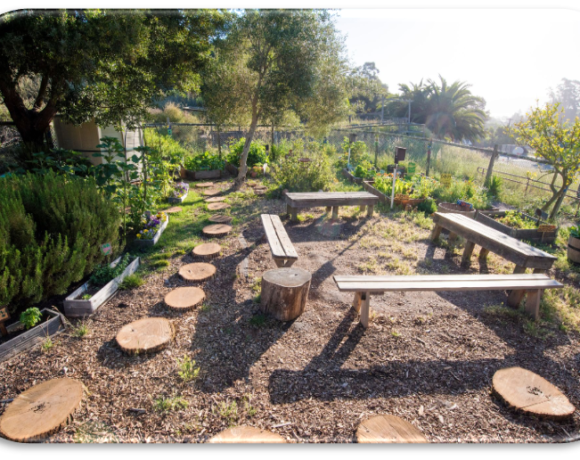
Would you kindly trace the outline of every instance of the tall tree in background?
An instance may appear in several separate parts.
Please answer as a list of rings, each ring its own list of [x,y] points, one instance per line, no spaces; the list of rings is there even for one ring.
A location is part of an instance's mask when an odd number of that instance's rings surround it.
[[[382,105],[382,99],[388,97],[388,86],[382,83],[378,75],[379,71],[376,67],[374,62],[366,62],[361,66],[353,69],[349,77],[349,88],[351,94],[349,100],[353,112],[358,114],[373,113],[378,111]]]
[[[78,124],[94,118],[100,125],[117,125],[125,121],[130,127],[144,116],[153,99],[160,96],[164,89],[175,88],[185,91],[198,90],[200,80],[198,72],[208,60],[212,39],[223,23],[222,13],[214,10],[169,11],[71,10],[25,10],[5,15],[0,26],[0,91],[3,100],[25,144],[24,159],[45,148],[44,138],[55,115],[60,112],[67,121]],[[38,88],[31,107],[26,105],[22,85],[26,78],[38,81]]]
[[[573,123],[576,118],[580,116],[580,81],[563,78],[560,84],[556,87],[556,91],[550,90],[549,95],[551,104],[559,103],[561,106],[564,112],[563,118],[568,121]]]
[[[400,85],[401,98],[411,99],[411,122],[425,124],[434,135],[440,138],[448,138],[455,141],[466,140],[474,141],[485,135],[485,123],[487,116],[485,112],[485,100],[472,94],[467,83],[458,81],[449,84],[444,78],[440,77],[440,83],[429,79],[425,85],[422,81],[418,84]],[[398,102],[393,104],[394,108],[394,114],[399,117],[407,117],[407,103]]]
[[[554,179],[550,185],[552,196],[543,206],[541,210],[546,211],[554,204],[550,214],[550,220],[555,218],[564,199],[567,189],[573,182],[580,169],[580,119],[576,118],[573,124],[564,119],[565,115],[564,109],[558,104],[548,104],[543,108],[537,107],[532,109],[525,120],[516,124],[508,130],[509,134],[513,135],[521,145],[529,145],[535,152],[535,156],[548,161],[555,171]],[[556,176],[560,176],[562,183],[559,189],[555,183]]]
[[[329,59],[340,58],[341,46],[330,46],[336,39],[330,16],[327,11],[303,10],[246,10],[238,18],[228,37],[222,52],[222,59],[241,59],[248,70],[244,83],[248,88],[243,92],[249,96],[246,102],[251,115],[249,128],[241,158],[238,184],[245,178],[247,171],[247,157],[258,123],[286,110],[292,109],[302,116],[313,116],[316,112],[309,103],[317,97],[316,90],[325,87],[326,83],[320,80],[327,76],[321,71]],[[333,104],[338,106],[345,101],[344,93],[330,90],[325,96]]]

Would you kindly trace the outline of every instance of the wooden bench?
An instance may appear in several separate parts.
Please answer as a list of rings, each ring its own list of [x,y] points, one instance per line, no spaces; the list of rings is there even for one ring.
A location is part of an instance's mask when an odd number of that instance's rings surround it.
[[[406,276],[333,276],[340,292],[355,292],[353,306],[361,316],[360,320],[364,327],[368,327],[371,294],[382,294],[386,291],[463,291],[486,290],[520,290],[512,292],[527,292],[526,311],[536,319],[539,317],[539,309],[540,301],[543,290],[553,288],[562,288],[563,284],[549,278],[546,274],[509,274],[505,275],[428,275]],[[518,298],[508,298],[508,305],[516,309],[522,299]]]
[[[262,214],[261,219],[274,261],[278,267],[289,267],[298,259],[298,255],[278,215],[272,215]]]
[[[368,205],[367,217],[372,217],[375,205],[379,203],[379,198],[371,193],[366,192],[321,192],[299,193],[285,193],[285,201],[287,205],[287,211],[293,221],[297,221],[297,213],[299,209],[318,207],[326,207],[328,213],[332,208],[332,219],[337,219],[339,206],[360,206],[363,213]]]

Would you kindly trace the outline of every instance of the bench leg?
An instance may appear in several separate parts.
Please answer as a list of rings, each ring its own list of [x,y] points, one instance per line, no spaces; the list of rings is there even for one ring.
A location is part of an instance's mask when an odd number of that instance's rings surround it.
[[[326,213],[328,214],[330,213],[332,208],[331,206],[327,206],[326,209]]]
[[[370,294],[369,292],[365,292],[362,304],[360,317],[360,321],[362,324],[364,328],[368,328],[369,323],[370,309]]]
[[[337,220],[338,218],[338,213],[339,207],[337,206],[333,206],[332,209],[332,218],[333,220]]]
[[[432,230],[430,237],[431,241],[433,241],[437,240],[440,236],[443,227],[437,224],[435,224]]]
[[[297,216],[298,210],[297,208],[291,208],[291,219],[292,221],[296,221],[298,220]]]
[[[543,274],[547,272],[547,270],[543,269],[535,268],[533,271],[534,274]]]
[[[470,241],[466,241],[465,247],[462,258],[461,265],[462,266],[467,268],[470,264],[471,260],[471,256],[473,252],[475,245],[476,244]]]
[[[512,308],[517,309],[523,298],[525,294],[525,290],[513,290],[509,293],[507,301],[507,305]]]
[[[526,269],[526,267],[524,266],[516,265],[516,267],[514,269],[513,274],[521,274],[525,273]]]
[[[295,259],[289,259],[285,261],[284,267],[291,267],[294,263],[297,260]]]
[[[291,208],[290,204],[286,204],[286,213],[287,215],[291,215],[292,211],[292,206]]]
[[[374,209],[374,205],[370,205],[368,206],[367,217],[371,218],[373,215]]]
[[[485,260],[487,257],[489,253],[489,250],[482,247],[479,253],[479,259],[481,260]]]
[[[366,210],[366,205],[361,205],[359,208],[361,213],[364,213]]]
[[[362,292],[355,292],[354,300],[352,305],[356,312],[359,313],[360,313],[362,298]]]
[[[525,307],[526,312],[535,320],[539,320],[539,310],[541,297],[543,293],[543,290],[527,290],[527,297]]]

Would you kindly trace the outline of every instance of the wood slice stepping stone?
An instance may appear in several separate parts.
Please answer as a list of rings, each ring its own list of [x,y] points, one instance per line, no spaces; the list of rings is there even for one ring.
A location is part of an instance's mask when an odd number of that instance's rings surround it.
[[[207,205],[208,210],[212,211],[225,209],[230,208],[230,205],[226,203],[220,202],[216,203],[211,203]]]
[[[35,385],[22,393],[9,405],[0,419],[0,432],[8,439],[19,442],[39,441],[57,432],[68,423],[72,414],[80,405],[83,395],[83,386],[80,381],[67,378],[57,378]]]
[[[186,281],[203,281],[212,278],[215,274],[217,270],[215,266],[211,264],[207,263],[193,263],[182,266],[179,271],[179,275]]]
[[[182,208],[178,206],[173,206],[175,207],[171,207],[163,211],[165,213],[171,214],[172,213],[177,213],[182,211]]]
[[[208,189],[210,190],[205,190],[203,193],[204,196],[214,196],[219,195],[222,191],[219,189]]]
[[[205,299],[205,294],[203,290],[197,287],[180,287],[173,290],[165,296],[164,301],[169,308],[180,311],[186,311],[192,309],[199,304]]]
[[[211,222],[216,223],[220,223],[229,224],[233,219],[232,217],[227,215],[221,214],[213,214],[208,220]]]
[[[226,197],[223,197],[218,196],[214,197],[206,198],[204,201],[208,203],[222,202],[225,201]]]
[[[223,431],[209,440],[208,443],[286,443],[287,441],[281,436],[272,432],[249,426],[239,426],[230,428]]]
[[[221,245],[214,243],[205,243],[195,247],[192,252],[194,256],[202,257],[206,259],[211,259],[219,255],[221,251]]]
[[[212,224],[207,226],[202,229],[204,235],[212,237],[218,237],[223,236],[227,234],[232,230],[232,226],[227,224],[221,224]]]
[[[195,186],[197,188],[207,188],[215,186],[213,182],[202,182],[200,183],[196,183]]]
[[[154,352],[162,349],[173,340],[175,333],[174,328],[170,321],[164,318],[144,318],[126,325],[117,333],[116,340],[120,348],[125,352],[130,354]]]
[[[366,420],[360,424],[356,432],[356,438],[358,443],[427,443],[428,441],[422,433],[410,423],[398,417],[391,415],[379,415]]]
[[[499,370],[494,374],[492,382],[494,391],[512,407],[523,412],[545,418],[562,419],[572,416],[575,411],[575,407],[570,402],[565,395],[561,393],[559,389],[539,375],[520,367],[512,367]]]

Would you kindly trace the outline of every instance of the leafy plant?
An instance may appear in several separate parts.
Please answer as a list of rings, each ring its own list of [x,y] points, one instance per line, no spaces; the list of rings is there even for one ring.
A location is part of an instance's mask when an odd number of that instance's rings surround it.
[[[154,410],[158,412],[163,412],[182,409],[186,409],[190,406],[187,400],[180,396],[174,396],[170,397],[160,396],[154,400],[153,405]]]
[[[119,289],[124,290],[133,289],[141,286],[145,284],[145,280],[138,274],[132,274],[127,276],[126,276],[121,284],[120,283]]]
[[[73,327],[72,334],[73,336],[78,338],[82,338],[89,334],[90,330],[87,324],[85,323],[79,323],[77,326]]]
[[[223,401],[217,406],[217,411],[219,415],[227,421],[228,426],[232,426],[238,419],[238,407],[236,401],[233,401],[229,404]]]
[[[570,227],[570,236],[574,237],[575,238],[580,238],[580,226],[576,226],[574,227]]]
[[[268,162],[268,157],[264,145],[261,141],[258,140],[252,141],[248,155],[247,162],[247,166],[251,167],[258,164],[263,164]],[[236,142],[234,142],[229,145],[230,152],[227,156],[227,161],[237,167],[240,167],[240,161],[246,140],[245,138],[241,138]]]
[[[371,179],[375,176],[375,172],[370,162],[369,162],[365,160],[361,164],[357,165],[354,171],[353,175],[360,178],[367,179]]]
[[[42,352],[46,353],[50,351],[55,345],[55,344],[50,336],[47,336],[45,340],[42,342],[41,347]]]
[[[92,298],[92,295],[90,294],[85,294],[80,298],[83,300],[88,300]]]
[[[498,176],[494,175],[493,175],[491,179],[487,185],[489,195],[495,197],[499,197],[501,190],[503,182],[502,178]]]
[[[537,228],[537,224],[533,221],[524,217],[522,214],[517,211],[507,211],[504,217],[497,218],[497,221],[512,228],[517,229],[533,229]]]
[[[177,362],[179,369],[178,374],[181,378],[183,382],[188,382],[197,379],[199,375],[200,369],[199,367],[196,367],[196,362],[186,355],[181,359],[177,358]]]
[[[89,280],[93,285],[98,286],[102,286],[106,284],[113,279],[123,273],[123,272],[130,262],[132,257],[131,255],[127,253],[122,258],[115,267],[111,267],[110,264],[106,264],[100,265],[96,268],[93,274]]]
[[[30,329],[35,326],[40,322],[42,318],[42,314],[40,310],[35,307],[31,307],[22,312],[20,316],[20,322],[24,324],[26,330]]]
[[[417,209],[425,213],[425,215],[430,215],[437,211],[438,210],[436,202],[432,199],[426,199],[426,200],[422,202],[417,205]]]
[[[206,152],[194,156],[190,156],[186,157],[185,162],[185,168],[192,171],[215,170],[223,170],[225,166],[225,162],[217,155],[212,154],[206,151]]]

